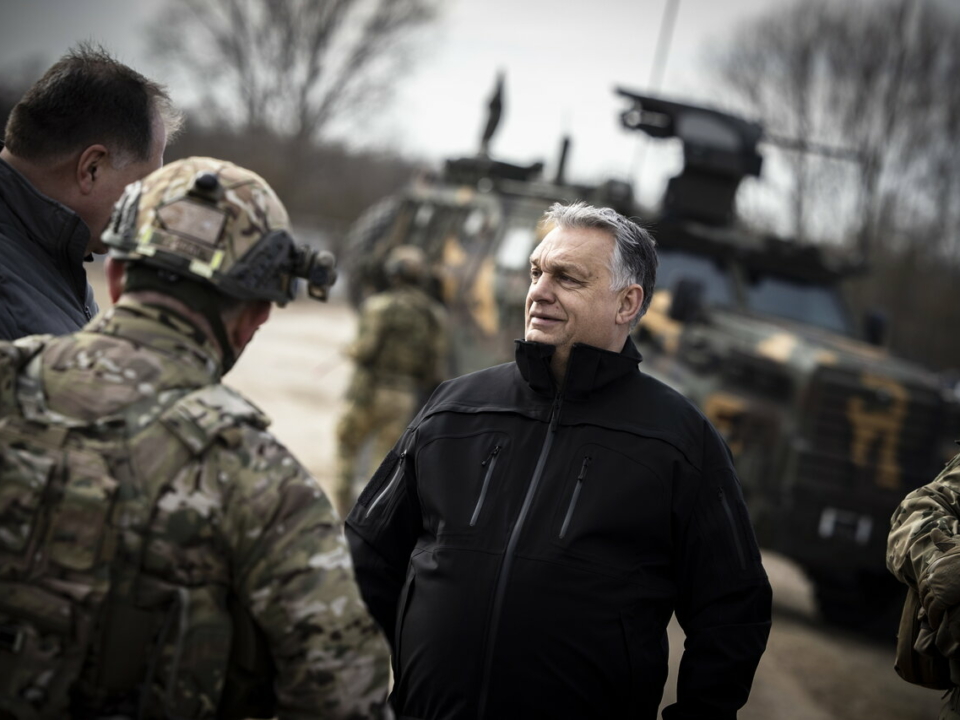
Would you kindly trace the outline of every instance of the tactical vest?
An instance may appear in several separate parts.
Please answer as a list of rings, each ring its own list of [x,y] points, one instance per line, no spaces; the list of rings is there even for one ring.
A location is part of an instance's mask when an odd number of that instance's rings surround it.
[[[275,709],[271,665],[260,630],[222,584],[182,587],[149,576],[141,564],[151,540],[150,522],[164,482],[143,482],[130,466],[131,447],[152,437],[175,454],[174,464],[184,467],[240,423],[263,422],[259,411],[221,384],[177,391],[164,404],[124,409],[123,415],[103,418],[91,424],[48,411],[40,379],[42,351],[50,338],[30,338],[0,347],[0,719],[120,716],[185,718],[270,716]]]
[[[378,309],[382,317],[380,324],[383,335],[379,340],[380,346],[368,368],[375,378],[386,378],[398,376],[412,379],[420,384],[434,380],[434,370],[437,364],[434,336],[443,331],[431,307],[431,300],[423,292],[410,288],[403,288],[391,292],[389,299],[381,298],[384,304]]]

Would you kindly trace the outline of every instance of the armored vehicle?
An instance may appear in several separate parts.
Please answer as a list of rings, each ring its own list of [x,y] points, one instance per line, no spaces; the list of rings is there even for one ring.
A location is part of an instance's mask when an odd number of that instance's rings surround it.
[[[615,180],[596,186],[575,185],[564,182],[562,168],[552,180],[543,179],[543,163],[524,166],[494,160],[482,155],[447,161],[441,176],[421,175],[402,192],[384,200],[363,214],[345,238],[350,301],[356,304],[371,293],[387,287],[381,264],[388,250],[398,244],[411,243],[424,249],[433,269],[433,294],[445,304],[453,320],[450,324],[451,350],[449,373],[453,377],[511,359],[514,339],[522,335],[525,293],[529,284],[529,255],[542,236],[537,226],[540,216],[553,202],[582,199],[630,213],[634,204],[632,186]]]
[[[825,619],[869,629],[873,626],[890,629],[887,611],[898,609],[903,590],[884,569],[885,545],[891,512],[908,491],[932,479],[954,452],[957,404],[933,373],[894,357],[882,346],[885,330],[881,315],[869,312],[859,322],[850,309],[843,289],[847,280],[866,269],[862,258],[843,257],[825,248],[752,233],[737,224],[734,201],[742,178],[759,175],[762,163],[757,146],[763,135],[760,126],[717,111],[619,91],[632,103],[622,116],[623,126],[657,137],[678,137],[684,144],[684,165],[681,173],[669,181],[655,230],[660,261],[656,294],[637,334],[646,372],[656,375],[691,398],[723,433],[733,453],[760,544],[795,560],[812,578],[819,607]]]
[[[699,406],[726,438],[735,459],[760,544],[797,562],[812,579],[822,617],[848,626],[893,631],[889,613],[899,608],[903,588],[884,570],[885,540],[892,511],[908,491],[932,479],[952,454],[957,406],[933,373],[892,356],[882,345],[885,329],[879,314],[855,319],[844,295],[845,281],[865,269],[862,261],[747,230],[736,220],[735,197],[742,179],[761,173],[761,126],[711,109],[619,91],[630,104],[622,116],[623,126],[659,138],[680,138],[684,149],[684,169],[669,181],[658,216],[646,218],[657,240],[660,260],[656,294],[635,335],[644,357],[642,369],[678,389]],[[386,200],[362,217],[350,235],[354,300],[379,285],[377,266],[388,247],[411,242],[424,248],[434,264],[437,294],[451,310],[453,337],[452,375],[510,359],[513,339],[521,336],[529,254],[540,237],[536,221],[551,202],[581,199],[632,215],[639,214],[630,184],[576,185],[563,180],[563,151],[555,179],[543,180],[541,164],[525,167],[494,161],[483,154],[449,162],[440,176],[418,178],[406,192]]]

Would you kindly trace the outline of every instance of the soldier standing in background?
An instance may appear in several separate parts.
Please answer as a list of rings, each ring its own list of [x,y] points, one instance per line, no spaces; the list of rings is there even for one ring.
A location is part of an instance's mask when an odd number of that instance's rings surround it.
[[[949,680],[933,687],[953,686],[944,696],[940,720],[960,720],[960,578],[960,455],[957,455],[933,481],[907,495],[893,514],[887,549],[887,567],[898,579],[918,594],[922,610],[920,614],[920,638],[909,638],[923,648],[928,663],[935,663],[938,655],[945,657],[949,666]]]
[[[361,307],[357,338],[348,352],[356,365],[347,395],[348,407],[337,428],[339,455],[335,500],[343,517],[348,513],[358,495],[355,489],[358,455],[369,438],[374,437],[373,456],[379,461],[395,443],[418,408],[438,383],[445,379],[444,365],[447,354],[446,314],[441,304],[430,297],[423,288],[426,272],[426,260],[422,251],[415,246],[403,245],[390,250],[383,268],[391,287],[367,299]]]
[[[277,304],[294,299],[297,277],[306,278],[310,295],[323,300],[333,277],[331,256],[295,247],[284,207],[260,176],[229,163],[205,157],[177,161],[127,188],[103,237],[111,249],[105,272],[114,306],[72,336],[33,336],[0,345],[0,719],[73,717],[203,718],[292,717],[353,718],[387,717],[388,649],[360,596],[339,520],[317,482],[266,429],[269,421],[253,404],[220,382]]]

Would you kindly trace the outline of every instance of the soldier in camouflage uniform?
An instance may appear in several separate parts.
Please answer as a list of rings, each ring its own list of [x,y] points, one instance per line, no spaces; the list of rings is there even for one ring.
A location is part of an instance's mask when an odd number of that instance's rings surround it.
[[[285,209],[262,178],[229,162],[194,157],[171,164],[126,188],[104,238],[112,250],[106,273],[115,306],[69,337],[35,336],[0,345],[0,719],[73,717],[204,718],[363,718],[387,716],[388,647],[358,593],[350,557],[336,514],[316,481],[267,430],[268,420],[253,404],[220,382],[272,308],[293,298],[298,276],[307,279],[309,294],[322,299],[334,275],[331,256],[294,246]]]
[[[934,481],[910,493],[893,514],[891,531],[888,537],[887,566],[898,579],[917,591],[922,605],[921,616],[925,616],[925,622],[921,624],[921,634],[929,633],[930,637],[920,638],[918,644],[934,644],[937,651],[948,659],[950,679],[954,687],[945,695],[940,720],[960,720],[960,604],[960,455],[956,455]]]
[[[361,307],[357,338],[348,353],[356,364],[347,395],[348,407],[337,427],[339,454],[336,499],[340,513],[346,516],[356,499],[357,457],[367,440],[373,437],[373,455],[378,461],[388,453],[425,397],[446,376],[443,371],[447,350],[446,314],[441,304],[430,297],[422,288],[427,263],[422,251],[415,246],[403,245],[391,250],[384,265],[384,271],[391,285],[390,289],[368,298]]]

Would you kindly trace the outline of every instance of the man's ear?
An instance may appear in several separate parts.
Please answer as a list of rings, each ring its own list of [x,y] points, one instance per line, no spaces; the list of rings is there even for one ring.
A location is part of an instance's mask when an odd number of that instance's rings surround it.
[[[630,324],[640,309],[642,305],[644,297],[644,292],[643,287],[637,284],[632,284],[622,291],[619,308],[616,319],[617,324]]]
[[[103,144],[96,144],[88,147],[80,153],[76,167],[76,181],[82,195],[88,195],[93,192],[96,180],[102,176],[104,164],[108,161],[109,152]]]
[[[123,291],[123,282],[126,265],[126,263],[107,256],[104,263],[104,271],[107,282],[108,290],[112,303],[116,304]]]
[[[272,306],[269,301],[261,300],[248,302],[244,305],[228,328],[228,336],[238,356],[252,339],[257,330],[268,320]]]

